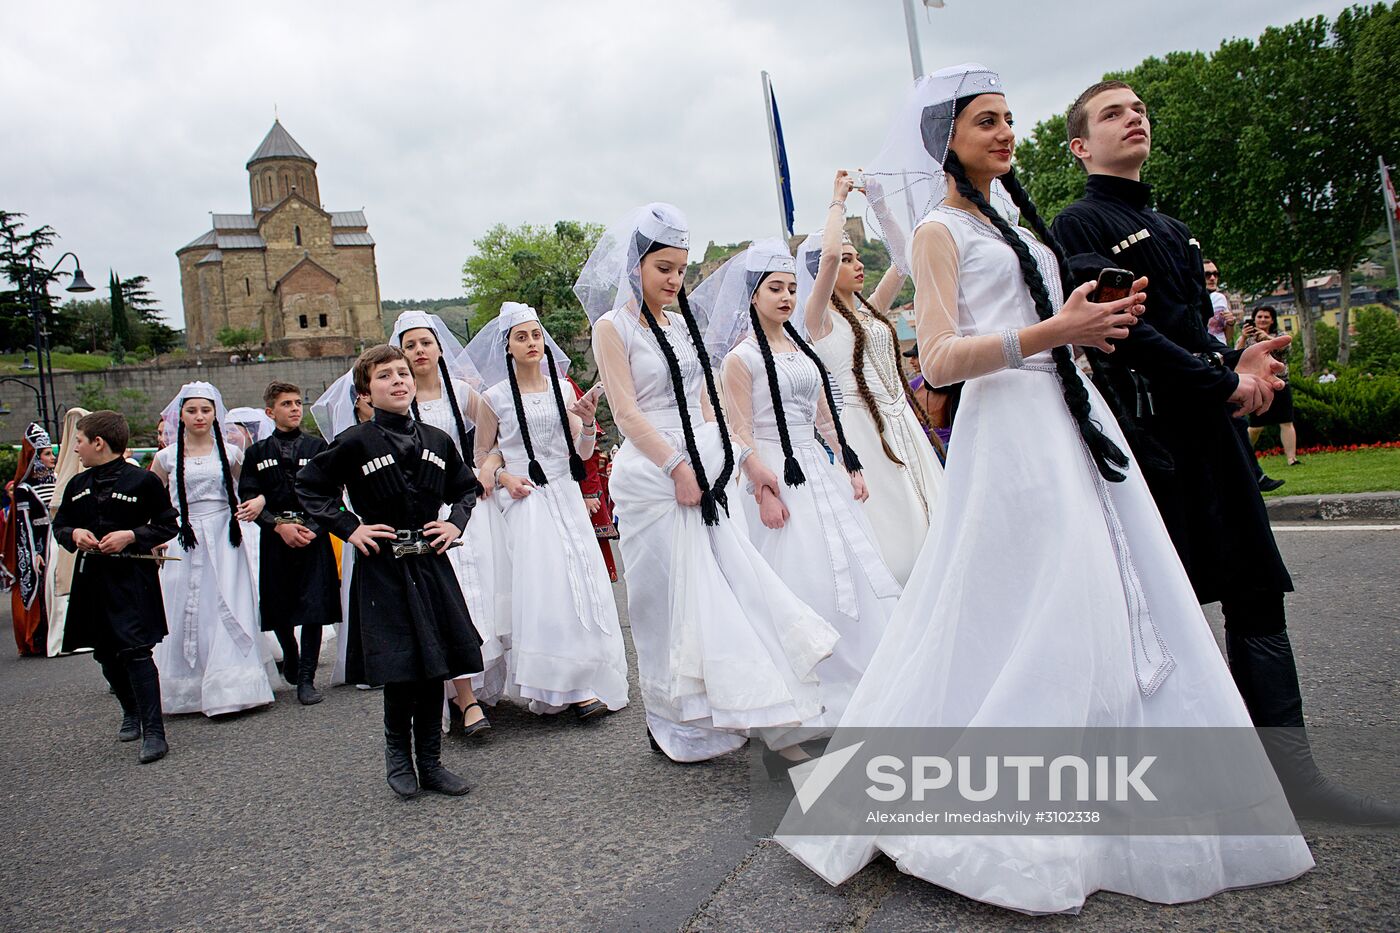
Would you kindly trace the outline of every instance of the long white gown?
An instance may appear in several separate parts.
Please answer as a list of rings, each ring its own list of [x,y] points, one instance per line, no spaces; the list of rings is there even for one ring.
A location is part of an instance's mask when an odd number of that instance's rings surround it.
[[[902,590],[880,556],[863,506],[854,499],[851,481],[840,465],[839,444],[816,365],[798,350],[772,353],[792,451],[804,472],[805,483],[794,487],[783,483],[784,457],[763,358],[752,334],[726,356],[723,371],[725,406],[736,441],[748,447],[782,482],[781,498],[790,515],[782,529],[764,527],[756,500],[747,490],[740,497],[751,541],[772,568],[800,599],[817,611],[841,636],[831,656],[816,667],[825,711],[813,727],[835,727],[875,650]],[[816,438],[818,430],[838,457],[834,464]],[[870,454],[856,449],[862,460]]]
[[[594,349],[613,415],[626,439],[615,460],[609,489],[623,517],[620,531],[628,599],[628,611],[649,729],[665,753],[675,761],[698,761],[741,748],[750,729],[793,726],[812,720],[822,709],[815,667],[831,653],[839,635],[791,592],[741,532],[742,514],[732,501],[733,519],[721,512],[717,526],[704,526],[700,508],[678,506],[671,477],[660,467],[677,451],[685,452],[680,413],[666,362],[654,335],[640,322],[637,311],[627,307],[607,312],[594,324]],[[662,328],[679,361],[695,441],[707,477],[713,482],[722,469],[723,447],[719,430],[703,401],[703,376],[695,348],[683,323],[673,322]]]
[[[524,499],[514,499],[499,485],[491,496],[503,515],[513,575],[511,590],[511,645],[506,692],[509,697],[526,701],[533,713],[557,712],[572,704],[598,698],[612,711],[627,706],[628,674],[624,643],[610,581],[578,483],[571,477],[566,443],[552,390],[521,395],[535,457],[550,482],[534,488]],[[498,383],[482,395],[484,403],[477,420],[478,456],[498,446],[507,472],[524,478],[529,464],[509,383]],[[574,398],[574,388],[564,381],[560,388]]]
[[[198,543],[191,551],[182,547],[177,537],[169,542],[169,555],[181,559],[163,563],[160,579],[169,635],[155,647],[154,658],[159,671],[163,711],[170,714],[200,712],[212,716],[273,703],[274,699],[267,672],[268,653],[260,630],[253,563],[246,546],[234,547],[228,539],[230,512],[219,456],[214,450],[202,457],[185,457],[184,476],[189,515]],[[177,445],[171,444],[156,454],[169,476],[171,501],[179,508],[179,472],[175,461]],[[241,463],[242,452],[234,445],[225,445],[231,466]]]
[[[862,364],[865,378],[885,425],[884,440],[903,464],[892,462],[882,449],[880,429],[858,392],[854,367],[855,335],[845,318],[834,311],[829,313],[831,331],[811,344],[840,390],[841,417],[848,441],[860,455],[869,492],[865,510],[885,562],[902,586],[908,579],[925,538],[931,516],[936,513],[944,488],[943,467],[906,399],[895,360],[898,352],[888,329],[862,308],[855,310],[866,338]]]
[[[498,504],[488,496],[474,507],[462,537],[463,545],[448,552],[472,620],[482,641],[483,670],[470,678],[473,692],[479,701],[492,705],[504,694],[507,680],[507,655],[511,642],[511,576],[505,527]],[[469,465],[473,463],[473,450],[463,450],[464,439],[459,436],[450,401],[445,392],[439,399],[418,401],[418,411],[422,421],[449,433]],[[463,380],[453,380],[458,402],[470,413],[480,397]],[[446,690],[455,697],[455,691],[448,680]],[[440,517],[445,517],[448,511],[445,505]]]
[[[840,726],[1004,727],[1250,726],[1250,720],[1137,465],[1131,462],[1124,483],[1106,483],[1094,468],[1067,408],[1048,351],[1028,358],[1024,369],[1004,369],[1000,332],[1038,320],[1014,255],[994,229],[960,211],[940,206],[925,220],[913,245],[921,368],[941,383],[967,379],[949,450],[946,496],[886,634],[848,707]],[[781,836],[778,840],[829,883],[840,884],[883,850],[907,873],[976,899],[1027,912],[1076,911],[1094,891],[1108,890],[1166,904],[1196,900],[1226,889],[1287,881],[1313,867],[1302,836]],[[1288,820],[1288,804],[1257,742],[1250,736],[1255,809]],[[1085,378],[1095,420],[1125,453],[1129,449],[1108,406]],[[1023,231],[1058,307],[1063,301],[1055,261],[1049,251]],[[1148,696],[1138,683],[1158,684]]]

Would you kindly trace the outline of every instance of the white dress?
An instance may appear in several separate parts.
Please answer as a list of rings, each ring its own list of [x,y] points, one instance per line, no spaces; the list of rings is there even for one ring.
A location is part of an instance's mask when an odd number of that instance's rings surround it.
[[[579,485],[571,477],[566,443],[552,390],[521,395],[535,457],[550,482],[534,488],[524,499],[514,499],[498,485],[492,497],[503,515],[513,575],[510,626],[512,634],[507,687],[508,696],[526,701],[533,712],[550,713],[597,697],[612,711],[627,706],[628,670],[624,644],[611,585]],[[484,393],[485,409],[476,429],[483,443],[494,435],[508,473],[525,478],[529,464],[509,384],[501,382]],[[560,387],[573,396],[574,388],[565,383]]]
[[[870,496],[864,506],[885,562],[901,585],[906,583],[924,541],[931,516],[941,500],[944,481],[942,465],[905,396],[896,361],[898,350],[887,327],[873,319],[860,307],[854,312],[860,320],[866,341],[862,364],[865,378],[884,423],[884,439],[903,465],[892,462],[882,449],[880,429],[858,391],[854,368],[854,333],[844,317],[833,310],[829,312],[830,331],[812,344],[839,389],[840,417],[849,443],[859,453]]]
[[[1250,726],[1251,722],[1135,461],[1123,483],[1107,483],[1094,468],[1065,403],[1048,351],[1028,358],[1024,369],[1003,369],[999,332],[1038,320],[1012,251],[994,230],[962,212],[941,206],[923,224],[944,224],[956,245],[956,271],[940,279],[928,272],[935,230],[916,237],[914,262],[922,369],[942,382],[967,379],[949,450],[946,494],[895,614],[840,726],[991,727]],[[1095,890],[1113,891],[1167,904],[1196,900],[1226,889],[1290,880],[1313,866],[1302,836],[779,836],[788,850],[833,885],[850,878],[881,849],[905,872],[975,899],[1028,912],[1076,911]],[[1256,740],[1251,737],[1254,809],[1288,820],[1287,802]],[[1124,453],[1130,450],[1105,402],[1085,378],[1095,419]],[[1024,231],[1057,307],[1063,300],[1053,255]],[[927,360],[946,349],[948,365],[931,370]],[[941,307],[955,314],[940,332]]]
[[[170,714],[200,712],[212,716],[273,703],[266,665],[268,658],[258,619],[254,567],[247,547],[233,547],[228,538],[230,512],[220,460],[216,451],[200,457],[185,456],[184,468],[186,499],[198,546],[186,551],[176,537],[169,542],[169,555],[180,559],[163,563],[160,578],[169,635],[153,651],[160,676],[163,711]],[[179,509],[179,473],[176,462],[176,444],[157,452],[162,468],[168,472],[171,500]],[[230,444],[226,448],[231,466],[241,463],[242,452]]]
[[[448,552],[473,623],[482,641],[483,671],[470,677],[473,693],[482,702],[492,706],[504,693],[507,675],[507,653],[511,643],[510,620],[511,577],[505,527],[498,505],[488,496],[473,508],[462,537],[463,545]],[[418,401],[418,412],[422,422],[443,430],[451,436],[468,464],[473,464],[473,450],[463,450],[464,439],[459,436],[450,401],[445,392],[439,399]],[[463,380],[453,380],[458,403],[469,409],[478,395]],[[455,690],[448,681],[447,691],[455,697]],[[448,510],[444,505],[440,518],[446,518]]]
[[[902,590],[880,556],[862,503],[855,501],[849,475],[831,459],[816,437],[819,430],[832,450],[840,450],[817,366],[800,351],[774,352],[773,358],[790,444],[806,480],[795,488],[783,482],[784,457],[762,355],[752,334],[727,355],[724,366],[725,405],[737,441],[747,444],[783,485],[780,496],[790,515],[782,529],[764,527],[756,500],[749,490],[740,495],[750,539],[766,561],[798,597],[818,612],[841,635],[832,655],[817,666],[825,713],[807,726],[835,727],[875,650]]]
[[[792,593],[741,532],[741,506],[731,500],[732,519],[721,510],[718,525],[704,526],[700,508],[678,506],[671,477],[659,466],[685,447],[680,414],[666,363],[654,335],[639,322],[637,312],[623,307],[605,314],[594,325],[594,348],[613,414],[626,439],[614,461],[609,489],[623,516],[620,532],[631,630],[638,657],[639,677],[650,733],[673,761],[698,761],[741,748],[750,729],[795,726],[812,720],[822,709],[815,669],[832,651],[838,634]],[[714,482],[723,467],[723,445],[717,424],[706,419],[701,366],[685,326],[674,322],[663,329],[679,360],[694,437],[707,477]]]

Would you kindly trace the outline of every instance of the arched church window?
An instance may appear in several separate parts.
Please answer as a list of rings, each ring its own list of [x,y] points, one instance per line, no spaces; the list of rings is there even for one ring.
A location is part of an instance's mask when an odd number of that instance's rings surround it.
[[[302,245],[302,234],[299,225],[294,226],[295,245],[300,246]]]

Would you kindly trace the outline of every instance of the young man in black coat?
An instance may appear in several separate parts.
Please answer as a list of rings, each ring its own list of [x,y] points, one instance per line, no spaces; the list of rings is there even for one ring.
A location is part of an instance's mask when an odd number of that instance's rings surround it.
[[[175,536],[178,516],[167,491],[156,475],[127,463],[123,458],[130,431],[122,414],[103,410],[84,416],[76,424],[76,449],[85,470],[69,481],[52,526],[57,544],[77,553],[62,649],[70,652],[90,647],[124,713],[117,739],[124,741],[142,740],[138,761],[145,764],[164,757],[168,749],[164,731],[158,673],[151,650],[168,634],[154,550]]]
[[[1289,344],[1286,334],[1243,351],[1224,348],[1205,328],[1211,312],[1200,247],[1185,225],[1151,207],[1151,188],[1139,179],[1151,145],[1151,128],[1145,105],[1125,82],[1108,80],[1088,88],[1067,114],[1069,148],[1089,175],[1085,195],[1054,218],[1053,230],[1077,282],[1096,277],[1103,268],[1118,267],[1148,278],[1146,312],[1105,361],[1107,380],[1119,400],[1124,429],[1200,602],[1220,601],[1225,619],[1227,654],[1232,673],[1256,727],[1272,727],[1260,735],[1297,815],[1369,824],[1400,820],[1400,809],[1350,793],[1321,775],[1313,761],[1305,730],[1296,666],[1286,629],[1283,595],[1294,587],[1274,540],[1250,459],[1232,424],[1231,415],[1265,411],[1282,384],[1270,352]]]
[[[445,431],[414,421],[409,414],[415,391],[414,376],[401,349],[381,344],[364,351],[353,369],[356,392],[370,396],[374,417],[344,430],[328,449],[311,460],[296,476],[296,490],[309,517],[358,550],[351,582],[346,670],[348,682],[383,684],[387,782],[398,795],[409,798],[423,789],[456,796],[469,792],[469,784],[440,764],[443,680],[481,671],[480,639],[472,623],[446,549],[459,539],[482,488]],[[342,509],[342,491],[348,491],[351,510]],[[444,503],[450,510],[445,521],[437,518]]]
[[[326,441],[301,432],[303,409],[301,390],[293,384],[274,380],[264,391],[265,410],[276,426],[272,434],[253,443],[246,452],[239,482],[239,520],[255,521],[260,530],[259,567],[259,596],[263,631],[274,631],[283,652],[283,677],[297,688],[298,701],[305,706],[319,703],[323,698],[313,685],[322,643],[322,626],[340,623],[340,589],[335,556],[329,535],[303,510],[295,488],[296,475],[312,458],[327,448]],[[300,647],[295,636],[295,627],[301,626]]]

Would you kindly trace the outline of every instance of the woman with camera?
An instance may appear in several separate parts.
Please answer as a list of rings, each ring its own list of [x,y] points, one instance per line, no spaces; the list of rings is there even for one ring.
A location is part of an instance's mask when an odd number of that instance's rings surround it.
[[[1263,412],[1249,416],[1249,436],[1251,444],[1255,444],[1266,427],[1276,425],[1279,429],[1282,444],[1289,466],[1299,465],[1302,461],[1296,457],[1297,439],[1290,386],[1285,385],[1283,389],[1275,393],[1271,406]],[[1270,306],[1261,306],[1255,310],[1253,316],[1244,323],[1241,334],[1236,343],[1236,349],[1244,349],[1277,335],[1279,331],[1276,310]],[[1271,352],[1276,359],[1287,365],[1288,347]],[[1278,376],[1286,382],[1288,374],[1286,369]]]

